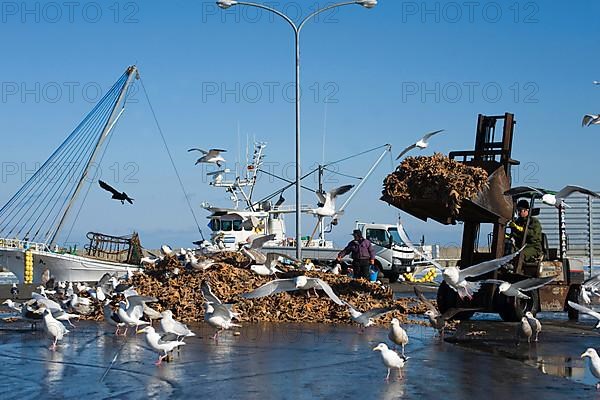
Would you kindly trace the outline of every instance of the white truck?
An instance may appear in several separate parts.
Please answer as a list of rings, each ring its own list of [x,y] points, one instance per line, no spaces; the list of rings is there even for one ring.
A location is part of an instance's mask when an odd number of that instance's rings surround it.
[[[413,250],[405,245],[399,236],[396,225],[381,224],[357,222],[355,229],[361,230],[363,237],[371,241],[376,253],[375,263],[382,273],[392,282],[397,281],[400,275],[406,273],[414,271],[415,265],[415,254]]]

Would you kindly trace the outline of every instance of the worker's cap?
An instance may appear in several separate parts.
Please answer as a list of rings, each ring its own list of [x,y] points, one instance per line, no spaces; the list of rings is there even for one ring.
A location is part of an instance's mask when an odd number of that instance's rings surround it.
[[[356,229],[354,230],[353,230],[352,234],[353,236],[357,236],[362,237],[362,232],[360,230]]]
[[[517,201],[517,209],[530,209],[530,206],[528,201],[524,199]]]

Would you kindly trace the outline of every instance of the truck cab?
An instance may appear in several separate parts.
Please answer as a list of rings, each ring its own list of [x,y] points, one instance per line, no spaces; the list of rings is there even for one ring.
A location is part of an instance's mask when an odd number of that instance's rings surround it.
[[[368,239],[372,244],[376,253],[375,263],[382,273],[392,282],[397,281],[400,275],[405,273],[412,272],[414,268],[414,264],[415,254],[413,250],[405,245],[399,236],[396,225],[381,224],[357,222],[355,227],[362,232],[364,238]]]

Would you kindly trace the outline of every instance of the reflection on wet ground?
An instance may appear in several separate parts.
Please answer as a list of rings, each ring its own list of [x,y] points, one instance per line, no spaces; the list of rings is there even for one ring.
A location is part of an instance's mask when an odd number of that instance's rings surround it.
[[[592,379],[578,356],[598,339],[598,335],[554,334],[551,327],[540,343],[531,347],[521,344],[517,352],[507,350],[516,347],[514,343],[500,340],[492,352],[485,349],[485,343],[456,345],[441,342],[430,328],[411,325],[406,327],[411,338],[406,353],[412,358],[406,363],[404,380],[384,383],[386,371],[378,353],[371,351],[378,342],[387,342],[387,329],[369,328],[365,334],[359,334],[356,327],[320,325],[264,324],[245,325],[239,337],[226,332],[217,344],[210,340],[213,331],[205,325],[194,326],[199,337],[188,338],[186,346],[174,357],[174,361],[159,367],[152,365],[157,356],[148,350],[142,335],[125,338],[113,336],[113,329],[103,323],[80,322],[65,339],[56,352],[48,351],[50,341],[43,332],[33,332],[28,329],[17,330],[18,324],[0,324],[0,389],[3,399],[66,398],[113,398],[126,399],[149,398],[219,398],[310,399],[314,398],[365,399],[429,398],[462,399],[481,398],[493,394],[494,398],[521,398],[539,396],[545,399],[562,398],[587,398],[595,392]],[[492,324],[485,329],[494,329],[500,322],[474,321],[475,324]],[[105,377],[101,379],[117,352],[116,361]],[[557,376],[571,375],[571,381]]]

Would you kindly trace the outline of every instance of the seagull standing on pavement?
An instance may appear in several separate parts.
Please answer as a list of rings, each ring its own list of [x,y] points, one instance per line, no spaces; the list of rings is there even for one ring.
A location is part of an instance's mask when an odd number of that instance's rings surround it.
[[[593,376],[600,380],[600,358],[596,350],[592,348],[588,348],[581,356],[581,358],[589,357],[590,361],[590,365],[589,367],[591,372]],[[596,384],[596,388],[600,390],[600,382]]]
[[[405,330],[401,327],[398,318],[393,318],[391,322],[390,330],[388,334],[388,338],[396,345],[400,345],[402,348],[402,354],[404,357],[404,353],[405,347],[408,344],[409,340],[408,336]]]
[[[159,354],[159,358],[154,364],[158,366],[162,364],[163,359],[167,357],[169,352],[180,346],[185,345],[183,341],[171,339],[171,334],[166,333],[162,335],[156,332],[154,328],[150,326],[147,326],[142,329],[135,332],[140,333],[146,333],[146,341],[153,351]]]
[[[172,333],[180,337],[184,337],[195,336],[195,334],[184,324],[174,319],[173,318],[173,314],[171,310],[166,310],[161,313],[162,317],[160,321],[160,325],[162,330],[167,333]]]
[[[56,346],[58,341],[62,340],[65,334],[69,332],[64,325],[53,317],[49,309],[45,309],[43,313],[44,324],[44,328],[47,334],[53,339],[53,343],[50,347],[51,350],[56,350]]]
[[[407,147],[397,156],[396,160],[400,159],[401,157],[411,150],[415,148],[423,149],[427,148],[429,144],[428,141],[431,137],[435,135],[444,131],[443,129],[439,130],[428,133],[425,135],[415,143]]]
[[[530,311],[525,312],[525,316],[528,320],[531,326],[535,333],[535,337],[534,341],[537,342],[538,340],[539,334],[542,330],[542,325],[540,321],[536,318],[533,315]]]
[[[382,360],[388,371],[385,380],[389,380],[391,369],[398,369],[398,378],[403,379],[401,370],[408,359],[408,357],[398,355],[395,351],[390,350],[385,343],[379,343],[372,351],[380,351],[381,353]]]

